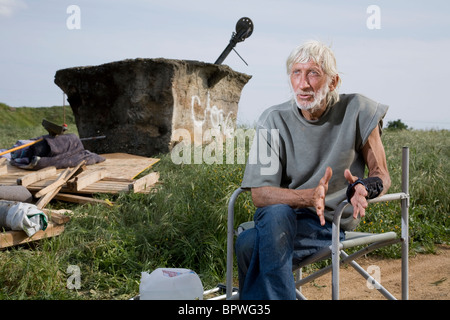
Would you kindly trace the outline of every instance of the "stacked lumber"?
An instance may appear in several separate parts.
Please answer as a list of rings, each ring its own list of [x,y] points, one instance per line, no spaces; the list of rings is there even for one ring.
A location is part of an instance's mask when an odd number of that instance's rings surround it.
[[[0,185],[23,185],[36,197],[38,208],[44,208],[52,199],[78,203],[110,203],[92,197],[96,194],[116,194],[121,192],[148,193],[153,190],[159,179],[159,172],[152,172],[136,179],[142,172],[152,167],[159,159],[144,157],[121,153],[102,154],[106,161],[87,166],[82,162],[75,167],[58,170],[54,167],[49,167],[36,171],[25,170],[12,166],[5,162],[0,163]]]
[[[138,156],[120,153],[102,155],[106,160],[100,163],[87,166],[83,161],[73,168],[59,169],[49,167],[36,171],[31,171],[18,168],[9,164],[5,158],[0,158],[0,185],[8,186],[21,185],[27,188],[37,200],[36,206],[50,217],[46,230],[39,231],[29,238],[24,231],[0,231],[0,249],[59,235],[64,231],[64,226],[71,218],[65,214],[70,210],[53,210],[44,208],[53,199],[62,201],[78,203],[98,203],[112,205],[111,202],[94,198],[93,194],[116,194],[121,192],[142,193],[151,193],[159,179],[159,172],[151,172],[142,176],[142,172],[152,167],[159,159]]]

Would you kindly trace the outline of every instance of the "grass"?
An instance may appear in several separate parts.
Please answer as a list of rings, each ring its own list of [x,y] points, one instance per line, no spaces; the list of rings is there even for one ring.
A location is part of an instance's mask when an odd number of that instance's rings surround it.
[[[52,201],[51,207],[73,209],[73,215],[64,232],[59,236],[0,251],[0,299],[128,299],[138,294],[141,271],[151,271],[158,267],[179,267],[192,269],[199,274],[205,289],[214,287],[225,280],[226,248],[226,212],[228,198],[241,181],[245,165],[239,164],[183,164],[175,165],[169,155],[159,155],[160,161],[151,169],[160,173],[161,184],[156,192],[151,194],[121,194],[114,197],[104,195],[99,197],[113,199],[116,205],[112,207],[91,204],[79,205]],[[400,191],[401,146],[410,146],[410,193],[412,197],[410,208],[411,253],[434,253],[436,243],[449,243],[449,184],[448,180],[450,149],[450,131],[385,131],[383,137],[393,184],[392,192]],[[6,110],[7,106],[0,105],[0,148],[9,148],[16,140],[30,138],[46,133],[41,131],[40,122],[48,110],[32,110],[34,122],[15,125],[27,112],[21,108]],[[400,217],[398,205],[382,203],[370,207],[369,211],[360,227],[361,231],[399,231]],[[236,224],[250,220],[255,209],[248,194],[243,194],[240,198],[235,220]],[[68,289],[67,282],[71,275],[67,270],[70,265],[79,266],[81,274],[81,289]],[[387,257],[398,257],[399,247],[377,251],[377,254]],[[62,107],[54,107],[55,115],[50,121],[62,122]],[[69,129],[75,127],[70,113],[66,117]],[[3,125],[4,112],[8,112],[8,126]]]
[[[410,151],[410,185],[409,192],[411,196],[411,202],[409,206],[411,246],[414,253],[424,252],[431,253],[435,252],[435,244],[449,242],[449,229],[450,201],[448,195],[450,188],[450,183],[448,179],[448,172],[450,172],[450,131],[446,130],[433,131],[407,130],[386,130],[382,138],[385,146],[387,159],[392,181],[391,193],[401,191],[401,146],[408,146]],[[361,231],[378,232],[389,230],[400,232],[400,216],[398,212],[399,206],[396,202],[371,205],[366,216],[360,227]],[[392,257],[398,257],[401,251],[388,248],[380,250],[386,255]]]
[[[5,104],[0,102],[0,130],[1,134],[0,139],[0,148],[9,149],[17,140],[37,137],[48,133],[41,124],[43,118],[44,119],[62,125],[65,121],[69,129],[73,133],[77,133],[74,116],[69,106],[63,107],[58,106],[35,108],[28,107],[12,108]]]

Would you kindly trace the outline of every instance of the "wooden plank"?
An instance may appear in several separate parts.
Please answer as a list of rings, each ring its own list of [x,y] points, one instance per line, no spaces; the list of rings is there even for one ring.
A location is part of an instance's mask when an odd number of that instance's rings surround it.
[[[131,183],[130,188],[134,193],[141,192],[152,187],[158,182],[159,178],[159,172],[151,172],[151,173],[137,180],[132,184]]]
[[[61,186],[60,186],[55,189],[47,193],[36,202],[36,205],[38,209],[42,209],[57,195],[61,188]]]
[[[69,216],[63,215],[55,212],[51,212],[53,213],[50,213],[51,219],[51,221],[55,223],[56,224],[61,225],[59,224],[64,224],[70,221],[71,218]]]
[[[60,190],[62,187],[62,185],[55,188],[57,189],[51,190],[36,203],[36,206],[40,209],[44,208],[51,200]],[[84,165],[86,161],[82,160],[78,165],[73,168],[68,168],[61,173],[57,181],[59,180],[64,182],[63,184],[72,177],[72,175],[78,171],[80,167]]]
[[[52,166],[51,167],[47,167],[31,173],[27,174],[24,176],[16,180],[18,185],[22,185],[25,187],[38,181],[46,179],[52,177],[56,175],[56,167]]]
[[[112,182],[110,183],[121,182],[132,183],[136,180],[132,179],[122,178],[111,177],[109,176],[102,179],[102,182]]]
[[[70,168],[66,168],[58,177],[54,182],[37,192],[35,195],[36,198],[39,198],[55,190],[65,184],[67,180],[65,179],[64,179],[69,173],[71,171]]]
[[[98,193],[102,193],[115,194],[121,192],[129,192],[129,185],[133,181],[121,182],[110,182],[108,183],[101,180],[90,185],[81,190],[77,191],[76,190],[76,194],[83,195],[88,195]],[[60,192],[67,193],[73,193],[75,192],[64,185],[60,191]],[[40,189],[39,187],[29,186],[28,189],[31,193],[39,191]]]
[[[58,177],[55,181],[46,187],[35,194],[35,197],[39,198],[40,197],[46,194],[50,193],[59,188],[59,189],[84,165],[86,161],[82,160],[78,165],[72,168],[66,168]]]
[[[71,217],[62,213],[74,213],[70,210],[62,209],[56,210],[58,209],[42,209],[42,210],[47,216],[50,221],[56,224],[64,224],[70,221]]]
[[[38,240],[45,238],[53,237],[61,234],[64,230],[64,224],[55,224],[50,222],[45,230],[40,230],[30,237],[23,231],[8,231],[0,232],[0,248],[4,248],[8,247],[22,244]]]
[[[105,167],[110,173],[109,177],[134,179],[141,173],[152,166],[157,163],[160,159],[155,158],[151,158],[140,156],[123,153],[113,153],[109,154],[101,154],[106,160],[103,162],[95,164],[96,168]]]
[[[7,164],[7,159],[5,158],[0,158],[0,175],[6,175],[8,173]]]
[[[90,197],[76,195],[63,193],[59,193],[53,198],[56,200],[64,201],[68,202],[85,204],[86,203],[91,203],[96,204],[94,203],[102,204],[110,206],[113,206],[113,202],[97,199]]]
[[[67,185],[70,189],[75,191],[79,191],[87,186],[104,178],[108,176],[109,174],[106,168],[100,168],[96,170],[90,170],[83,172],[75,177],[68,181]]]

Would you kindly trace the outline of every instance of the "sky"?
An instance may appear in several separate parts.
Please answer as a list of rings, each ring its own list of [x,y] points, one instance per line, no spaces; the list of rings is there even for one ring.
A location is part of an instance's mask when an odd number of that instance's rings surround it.
[[[290,99],[290,91],[284,63],[292,49],[310,39],[320,40],[330,45],[335,54],[342,83],[339,93],[360,93],[381,103],[390,105],[384,124],[399,119],[411,128],[423,130],[434,129],[450,129],[450,102],[446,95],[448,78],[450,74],[449,54],[450,50],[450,0],[415,1],[395,0],[318,0],[314,1],[288,0],[72,0],[0,0],[0,101],[14,107],[46,107],[66,104],[62,90],[54,84],[54,76],[57,70],[71,67],[96,65],[125,59],[144,58],[162,58],[200,61],[214,63],[227,45],[238,20],[243,17],[249,17],[255,26],[252,35],[243,42],[238,43],[235,49],[249,65],[243,62],[234,51],[222,62],[236,71],[253,76],[243,89],[239,104],[238,123],[252,125],[266,108]]]

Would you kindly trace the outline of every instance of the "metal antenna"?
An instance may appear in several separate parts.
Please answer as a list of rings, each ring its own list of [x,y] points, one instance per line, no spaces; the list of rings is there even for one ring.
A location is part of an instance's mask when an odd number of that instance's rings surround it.
[[[233,48],[233,50],[244,63],[248,66],[248,64],[237,51]]]
[[[221,64],[233,49],[239,57],[248,65],[245,61],[237,52],[234,48],[238,42],[242,42],[252,34],[254,26],[250,18],[244,17],[237,22],[236,27],[229,42],[229,43],[222,53],[216,61],[215,64]]]

